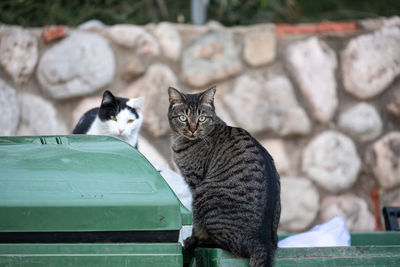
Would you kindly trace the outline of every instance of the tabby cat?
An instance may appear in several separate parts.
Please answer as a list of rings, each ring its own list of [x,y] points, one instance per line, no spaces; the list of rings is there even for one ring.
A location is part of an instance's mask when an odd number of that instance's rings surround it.
[[[143,120],[143,116],[141,111],[144,101],[144,97],[127,99],[125,98],[116,97],[109,91],[104,91],[102,101],[100,107],[94,108],[86,112],[80,119],[72,133],[75,134],[104,135],[114,136],[127,142],[137,149],[138,140],[138,136]]]
[[[215,87],[198,94],[184,94],[171,86],[168,90],[170,103],[168,113],[168,117],[171,129],[174,133],[172,147],[174,160],[189,186],[193,196],[193,215],[194,219],[192,236],[186,239],[184,243],[185,249],[192,249],[198,246],[210,246],[223,248],[239,256],[250,257],[250,267],[273,266],[274,254],[277,244],[277,229],[280,217],[280,179],[271,156],[245,129],[227,126],[215,113],[214,101]]]

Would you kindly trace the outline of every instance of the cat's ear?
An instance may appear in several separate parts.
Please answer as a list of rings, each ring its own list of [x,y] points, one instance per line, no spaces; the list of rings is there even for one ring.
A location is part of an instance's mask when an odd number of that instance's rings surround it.
[[[145,97],[141,97],[137,98],[131,98],[127,103],[127,105],[133,108],[137,109],[141,109],[143,106],[145,101]]]
[[[103,96],[102,103],[100,104],[104,105],[109,104],[115,102],[115,98],[113,94],[110,91],[106,90],[103,94]]]
[[[214,97],[216,90],[216,86],[214,86],[212,87],[201,93],[200,92],[199,98],[200,102],[207,105],[212,105],[214,101]]]
[[[182,103],[183,103],[187,100],[186,99],[185,95],[181,93],[181,92],[176,89],[172,87],[169,87],[168,90],[169,97],[169,101],[171,105]]]

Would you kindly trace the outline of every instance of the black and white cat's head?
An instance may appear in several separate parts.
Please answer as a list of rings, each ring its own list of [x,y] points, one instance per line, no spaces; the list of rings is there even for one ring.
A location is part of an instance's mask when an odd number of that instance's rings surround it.
[[[133,138],[137,139],[137,135],[143,122],[143,116],[141,110],[144,103],[144,97],[127,99],[125,98],[116,97],[109,91],[104,91],[103,98],[98,112],[98,116],[101,122],[101,127],[103,132],[108,132],[108,134],[128,141]]]
[[[169,87],[168,91],[170,104],[169,107],[168,116],[171,129],[176,133],[189,139],[192,140],[206,136],[214,129],[214,123],[217,118],[216,114],[215,114],[214,99],[216,88],[213,87],[203,92],[196,94],[186,94],[182,93],[175,88]]]

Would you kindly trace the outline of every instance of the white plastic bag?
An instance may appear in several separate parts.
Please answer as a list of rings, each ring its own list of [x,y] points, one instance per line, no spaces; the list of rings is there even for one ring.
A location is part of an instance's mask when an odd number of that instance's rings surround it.
[[[160,169],[160,173],[165,180],[169,185],[184,206],[190,210],[192,210],[192,196],[189,187],[186,183],[181,175],[166,167]],[[192,224],[187,226],[182,226],[179,236],[179,241],[183,246],[183,241],[192,234]]]
[[[288,237],[278,242],[278,247],[282,248],[293,247],[323,247],[346,246],[350,246],[350,235],[343,218],[340,216],[338,216],[325,223],[315,226],[307,232],[296,234]]]

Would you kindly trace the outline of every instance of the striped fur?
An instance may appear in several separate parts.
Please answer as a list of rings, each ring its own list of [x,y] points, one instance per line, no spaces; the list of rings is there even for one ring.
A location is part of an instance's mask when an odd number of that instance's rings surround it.
[[[170,107],[168,113],[169,122],[174,134],[172,149],[174,159],[190,188],[193,196],[194,229],[191,237],[185,240],[185,248],[191,249],[197,246],[216,246],[227,250],[239,256],[250,257],[250,267],[273,266],[274,252],[277,245],[277,231],[280,215],[280,180],[272,158],[266,150],[244,129],[227,126],[215,113],[213,99],[215,92],[215,87],[199,94],[183,94],[173,88],[169,88]]]

